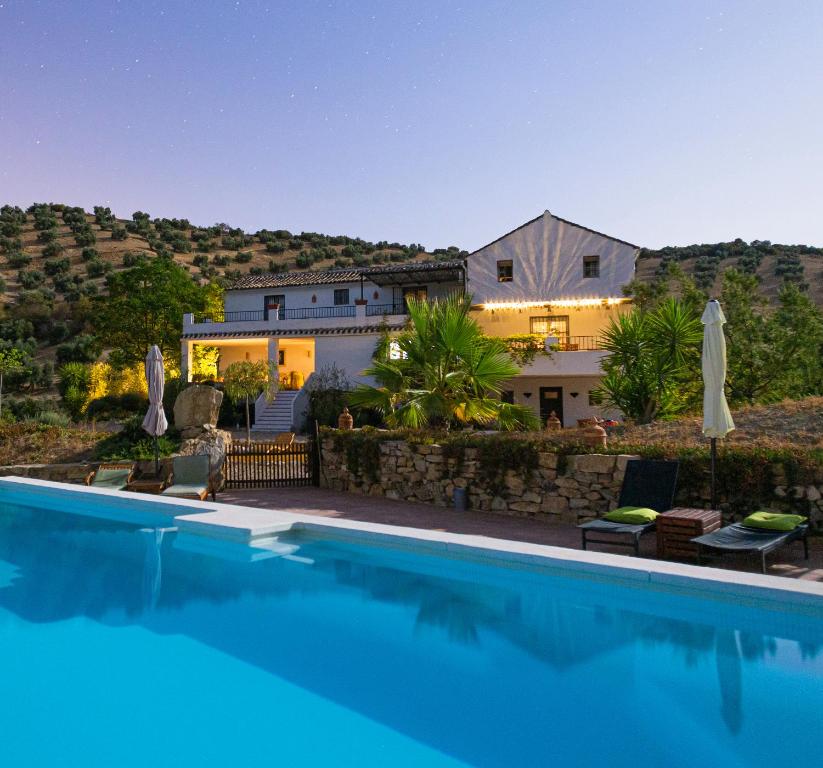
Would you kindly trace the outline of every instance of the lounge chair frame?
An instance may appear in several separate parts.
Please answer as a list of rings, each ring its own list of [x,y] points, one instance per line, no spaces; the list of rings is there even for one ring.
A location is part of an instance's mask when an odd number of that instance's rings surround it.
[[[673,507],[676,490],[679,462],[641,459],[632,459],[627,464],[626,471],[617,507],[628,506],[647,507],[659,512],[667,511]],[[639,555],[640,536],[655,529],[656,522],[639,525],[623,524],[602,519],[598,519],[580,525],[582,550],[587,550],[589,544],[605,544],[632,549],[635,556]],[[601,537],[593,539],[592,534]],[[629,537],[627,541],[620,537]]]
[[[90,487],[98,472],[102,470],[129,470],[126,483],[131,482],[134,476],[135,466],[134,462],[103,462],[94,470],[88,472],[84,479],[84,484]]]
[[[697,565],[703,565],[704,549],[727,554],[745,554],[758,553],[760,557],[761,573],[766,574],[766,555],[797,540],[801,540],[804,547],[804,558],[809,559],[809,548],[808,544],[809,524],[802,524],[791,531],[779,531],[750,527],[738,523],[734,523],[711,533],[690,540],[697,545]]]

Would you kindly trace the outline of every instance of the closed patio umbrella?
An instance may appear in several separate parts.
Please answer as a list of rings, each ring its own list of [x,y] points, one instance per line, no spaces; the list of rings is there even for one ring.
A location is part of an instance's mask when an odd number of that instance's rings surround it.
[[[704,384],[703,423],[703,434],[711,439],[711,507],[717,509],[716,488],[716,439],[724,437],[735,428],[726,400],[724,390],[727,366],[725,337],[723,327],[726,321],[718,300],[711,300],[707,304],[701,319],[704,326],[704,333],[702,355],[702,372]]]
[[[168,424],[162,405],[164,386],[164,371],[162,355],[157,345],[153,345],[146,358],[145,365],[145,372],[148,388],[149,408],[141,426],[144,430],[154,437],[155,457],[155,473],[159,476],[159,452],[158,437],[167,431]]]

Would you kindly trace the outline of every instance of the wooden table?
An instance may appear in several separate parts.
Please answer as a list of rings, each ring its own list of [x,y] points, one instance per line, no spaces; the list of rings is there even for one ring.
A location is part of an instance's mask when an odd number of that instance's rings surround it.
[[[162,478],[142,478],[135,479],[128,483],[126,490],[136,492],[154,494],[159,494],[165,488],[165,480]]]
[[[722,523],[720,510],[713,510],[690,508],[675,508],[659,515],[656,519],[657,543],[657,556],[662,559],[688,557],[697,557],[698,552],[697,546],[691,542],[692,538],[711,532],[721,527]]]

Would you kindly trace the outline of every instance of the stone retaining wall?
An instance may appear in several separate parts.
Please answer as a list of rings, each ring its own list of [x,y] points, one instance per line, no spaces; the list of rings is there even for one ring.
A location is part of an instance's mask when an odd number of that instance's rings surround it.
[[[627,462],[633,456],[597,454],[561,457],[554,453],[539,453],[538,467],[529,473],[507,472],[497,493],[487,489],[480,475],[476,448],[467,448],[458,470],[457,459],[446,457],[441,446],[409,444],[400,440],[380,442],[380,471],[375,479],[352,474],[346,465],[345,454],[336,450],[332,437],[322,440],[321,485],[330,489],[449,506],[453,505],[454,488],[466,488],[469,508],[519,516],[549,519],[565,523],[577,523],[603,514],[616,505]]]
[[[411,444],[397,439],[379,442],[379,471],[372,477],[362,470],[354,474],[347,465],[345,451],[336,449],[334,437],[326,436],[322,441],[321,485],[330,489],[447,506],[453,506],[455,488],[465,488],[469,507],[473,509],[574,524],[599,516],[616,506],[627,462],[635,456],[597,454],[562,456],[549,452],[539,452],[537,466],[532,472],[507,472],[497,488],[489,489],[487,479],[481,476],[476,448],[465,448],[462,461],[447,456],[440,445]],[[781,466],[773,466],[772,471],[773,484],[768,498],[753,500],[753,504],[769,509],[798,512],[808,516],[818,529],[823,522],[823,466],[813,484],[789,485]],[[711,505],[708,479],[699,489],[681,482],[676,503],[680,506],[707,508]],[[727,518],[731,515],[728,500],[721,495],[720,506]]]

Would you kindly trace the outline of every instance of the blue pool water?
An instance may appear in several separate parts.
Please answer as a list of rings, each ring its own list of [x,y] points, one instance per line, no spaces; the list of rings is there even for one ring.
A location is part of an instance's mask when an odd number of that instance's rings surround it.
[[[252,562],[191,551],[178,536],[90,518],[0,504],[0,765],[5,766],[435,766],[771,766],[821,766],[823,709],[823,630],[819,613],[764,610],[658,592],[294,535],[279,540],[268,557]]]

